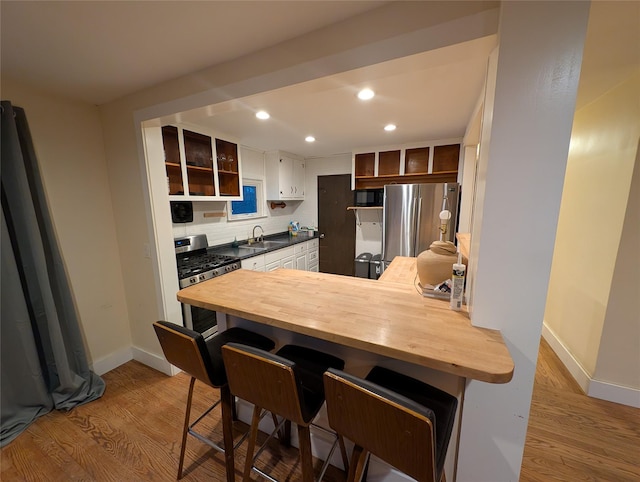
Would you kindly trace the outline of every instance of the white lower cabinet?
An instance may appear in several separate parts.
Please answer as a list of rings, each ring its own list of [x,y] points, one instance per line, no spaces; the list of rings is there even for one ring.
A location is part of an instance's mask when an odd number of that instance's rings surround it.
[[[241,260],[241,268],[244,269],[256,271],[265,271],[265,255],[260,255],[249,258]]]
[[[307,264],[306,253],[300,253],[296,255],[295,260],[295,269],[299,270],[303,270],[306,271],[307,269]]]
[[[265,265],[265,271],[273,271],[281,267],[279,261],[275,261],[277,262],[270,263]]]
[[[314,239],[304,244],[307,244],[307,270],[317,272],[319,271],[319,243],[318,239]]]
[[[295,254],[294,261],[295,269],[302,270],[306,271],[308,266],[307,261],[307,248],[308,242],[302,242],[294,245]]]
[[[272,271],[279,268],[303,270],[308,271],[318,271],[318,260],[319,256],[318,245],[318,240],[314,239],[309,241],[295,244],[286,248],[280,249],[261,255],[241,260],[241,268],[256,271]]]
[[[290,257],[284,258],[281,262],[281,267],[287,269],[294,269],[294,257],[292,256],[288,256]]]
[[[264,255],[265,259],[265,271],[272,271],[279,268],[293,268],[293,263],[294,255],[295,251],[293,246],[289,247],[272,251]]]

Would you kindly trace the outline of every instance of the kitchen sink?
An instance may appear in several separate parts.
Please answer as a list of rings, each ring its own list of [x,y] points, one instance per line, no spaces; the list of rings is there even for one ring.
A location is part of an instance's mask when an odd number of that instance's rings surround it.
[[[252,246],[247,245],[243,245],[236,248],[241,256],[243,255],[243,251],[244,252],[246,256],[246,253],[253,253],[263,251],[265,251],[267,248],[263,246],[257,246],[254,244],[250,245]]]
[[[288,241],[263,240],[265,241],[255,242],[248,245],[243,245],[239,248],[256,249],[254,248],[264,249],[268,249],[276,247],[281,247],[288,244]]]

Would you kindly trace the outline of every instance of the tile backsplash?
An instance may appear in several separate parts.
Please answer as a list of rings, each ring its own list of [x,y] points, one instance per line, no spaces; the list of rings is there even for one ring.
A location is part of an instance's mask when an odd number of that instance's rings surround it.
[[[227,202],[194,201],[193,206],[193,223],[173,224],[173,231],[174,237],[196,234],[206,234],[209,246],[229,243],[237,239],[238,241],[245,240],[252,236],[253,226],[260,225],[266,235],[287,231],[289,221],[301,221],[296,218],[296,212],[302,203],[298,201],[288,201],[285,208],[277,208],[272,211],[268,205],[264,208],[266,216],[247,220],[239,220],[229,221],[226,216]],[[218,213],[223,211],[225,213],[223,217],[205,217],[205,213]]]

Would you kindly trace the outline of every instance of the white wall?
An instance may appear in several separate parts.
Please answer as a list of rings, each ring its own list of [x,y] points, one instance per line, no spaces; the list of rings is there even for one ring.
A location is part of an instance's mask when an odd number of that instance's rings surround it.
[[[58,98],[3,77],[2,82],[2,97],[25,110],[43,179],[49,207],[74,296],[88,357],[96,372],[103,373],[131,359],[129,322],[112,206],[112,195],[108,181],[104,151],[103,137],[98,108],[90,104]]]
[[[589,395],[623,403],[640,408],[640,296],[640,252],[638,248],[640,244],[640,142],[636,150],[635,163],[618,252],[612,280],[612,290],[607,307],[594,378],[595,382],[590,387]],[[601,384],[613,385],[623,388],[614,392],[622,392],[621,397],[613,396],[607,390],[596,390]],[[626,386],[633,390],[623,390]]]
[[[518,481],[525,440],[557,220],[589,9],[588,2],[507,2],[502,4],[499,33],[499,50],[495,74],[495,97],[485,102],[485,118],[478,175],[483,176],[484,200],[476,204],[470,257],[477,260],[471,310],[471,322],[476,326],[500,329],[516,366],[511,383],[497,386],[475,381],[468,381],[464,404],[457,480],[477,482]]]
[[[637,102],[640,89],[640,70],[635,75],[577,111],[575,115],[567,167],[544,322],[589,377],[595,373],[601,338],[613,283],[613,276],[627,208],[632,175],[636,160],[638,139],[640,135],[640,107]]]
[[[573,128],[545,317],[545,336],[585,392],[595,397],[640,407],[640,302],[637,295],[639,289],[640,255],[637,248],[640,225],[638,194],[638,140],[640,136],[640,107],[637,100],[640,89],[640,59],[635,58],[636,72],[576,111]],[[608,69],[602,75],[617,73],[614,69]]]

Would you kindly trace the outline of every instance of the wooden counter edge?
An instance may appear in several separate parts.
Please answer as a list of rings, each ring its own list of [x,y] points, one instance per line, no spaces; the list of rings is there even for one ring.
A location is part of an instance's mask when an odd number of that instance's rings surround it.
[[[408,352],[372,344],[359,339],[343,336],[289,322],[261,316],[251,312],[211,302],[206,303],[184,297],[178,292],[177,300],[205,309],[218,311],[247,320],[309,336],[349,347],[412,363],[459,376],[485,382],[499,384],[507,383],[512,379],[514,368],[513,362],[509,354],[510,365],[501,370],[495,370],[488,372],[466,366],[461,366],[431,357],[427,358],[416,356]],[[507,349],[499,330],[495,330],[483,328],[475,328],[487,334],[494,341],[502,345]]]
[[[458,245],[460,253],[468,260],[469,259],[470,245],[470,241],[471,233],[457,233],[456,238],[458,241]]]

